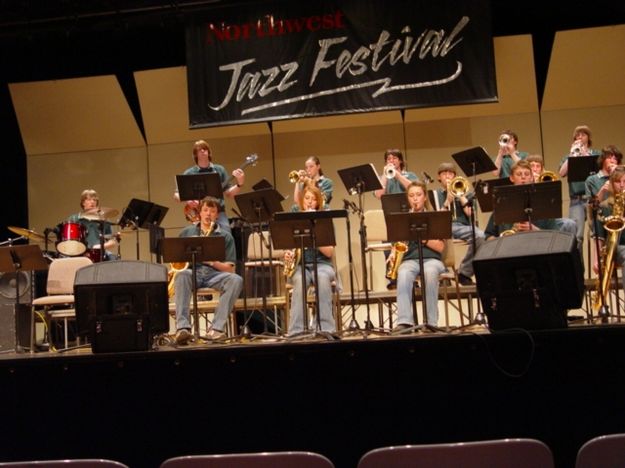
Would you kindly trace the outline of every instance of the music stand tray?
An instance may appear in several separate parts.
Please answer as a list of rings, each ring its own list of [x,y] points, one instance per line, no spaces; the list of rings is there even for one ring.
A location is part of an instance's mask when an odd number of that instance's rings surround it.
[[[561,218],[562,212],[561,180],[543,183],[495,187],[494,196],[494,222],[498,225],[505,223],[513,223],[528,219],[528,215],[534,220]],[[527,209],[532,209],[529,214]]]
[[[372,163],[370,163],[349,168],[341,169],[337,171],[346,188],[348,193],[352,195],[381,189],[382,187],[377,173]]]
[[[410,211],[410,205],[407,199],[406,193],[402,193],[386,194],[382,195],[381,200],[382,204],[382,208],[385,214],[396,213],[404,213]]]
[[[235,195],[235,201],[240,210],[243,217],[251,222],[256,222],[260,223],[268,221],[272,217],[274,213],[283,211],[281,203],[284,198],[279,192],[272,188],[264,188],[254,191]]]
[[[196,262],[209,261],[225,261],[225,237],[221,236],[207,236],[205,237],[184,237],[164,238],[160,239],[161,252],[164,262],[172,263],[181,262],[192,262],[194,253]]]
[[[567,176],[570,182],[576,182],[585,181],[590,174],[598,172],[597,161],[599,155],[592,155],[588,156],[569,157],[568,162],[568,167]]]
[[[489,180],[481,181],[476,185],[475,190],[476,195],[481,211],[485,213],[488,212],[492,212],[494,208],[494,192],[496,187],[512,185],[510,178],[498,178]]]
[[[223,190],[220,176],[215,172],[210,173],[206,173],[182,175],[176,175],[176,179],[180,201],[196,200],[200,200],[207,196],[211,196],[218,199],[223,199]]]
[[[457,153],[452,154],[452,157],[467,176],[472,176],[496,170],[496,166],[486,152],[483,147],[474,147]]]
[[[410,212],[406,213],[390,213],[385,216],[388,240],[392,242],[415,240],[444,239],[449,239],[452,237],[451,230],[451,217],[452,215],[450,211],[427,211],[415,213]]]

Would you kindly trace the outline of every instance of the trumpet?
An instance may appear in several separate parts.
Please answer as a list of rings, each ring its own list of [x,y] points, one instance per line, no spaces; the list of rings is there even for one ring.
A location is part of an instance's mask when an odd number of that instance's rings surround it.
[[[498,141],[500,147],[506,147],[510,140],[510,136],[507,134],[501,134]]]
[[[558,177],[556,173],[552,171],[543,171],[538,177],[538,181],[540,182],[544,182],[557,181]]]
[[[293,184],[297,183],[300,179],[301,178],[307,178],[306,171],[304,170],[294,170],[290,171],[288,176],[290,183],[294,183]]]
[[[394,179],[396,176],[396,170],[394,165],[390,164],[384,167],[384,176],[388,179]]]

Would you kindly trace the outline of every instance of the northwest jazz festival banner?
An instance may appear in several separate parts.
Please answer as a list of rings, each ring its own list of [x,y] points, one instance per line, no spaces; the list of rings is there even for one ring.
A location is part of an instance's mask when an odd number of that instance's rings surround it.
[[[311,2],[283,1],[265,5],[253,5],[216,9],[199,16],[187,18],[186,35],[190,128],[196,128],[230,124],[371,111],[490,102],[497,100],[496,82],[488,0],[461,2],[454,0],[318,0]]]

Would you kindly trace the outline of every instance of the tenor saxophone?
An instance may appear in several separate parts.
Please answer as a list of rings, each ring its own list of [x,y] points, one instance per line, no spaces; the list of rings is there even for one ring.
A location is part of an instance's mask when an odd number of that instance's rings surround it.
[[[394,243],[392,247],[391,254],[391,260],[388,265],[386,273],[386,278],[392,280],[397,279],[397,275],[398,269],[400,265],[404,255],[407,250],[408,244],[404,242],[399,241]]]

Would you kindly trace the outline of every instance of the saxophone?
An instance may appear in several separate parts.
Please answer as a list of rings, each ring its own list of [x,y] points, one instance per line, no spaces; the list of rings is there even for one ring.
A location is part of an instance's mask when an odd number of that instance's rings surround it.
[[[284,265],[284,269],[283,271],[284,275],[287,279],[292,277],[300,261],[301,257],[301,248],[296,248],[298,249],[294,249],[292,258],[287,261],[285,257]]]
[[[170,268],[168,274],[168,297],[170,298],[175,295],[175,280],[176,276],[179,272],[184,270],[189,267],[189,262],[174,262],[170,264]],[[211,221],[208,231],[202,232],[202,236],[210,236],[214,229],[216,225],[216,221]]]
[[[614,255],[617,245],[619,244],[621,233],[625,227],[625,219],[623,216],[625,212],[625,192],[615,194],[612,214],[603,220],[603,226],[607,233],[605,243],[601,255],[601,265],[602,269],[601,282],[598,281],[597,289],[593,303],[593,311],[597,313],[606,305],[604,301],[608,294],[614,267]]]
[[[408,243],[399,241],[393,244],[390,256],[391,256],[391,260],[387,266],[386,277],[388,279],[393,280],[397,279],[397,275],[398,269],[400,265],[404,255],[408,247]]]

